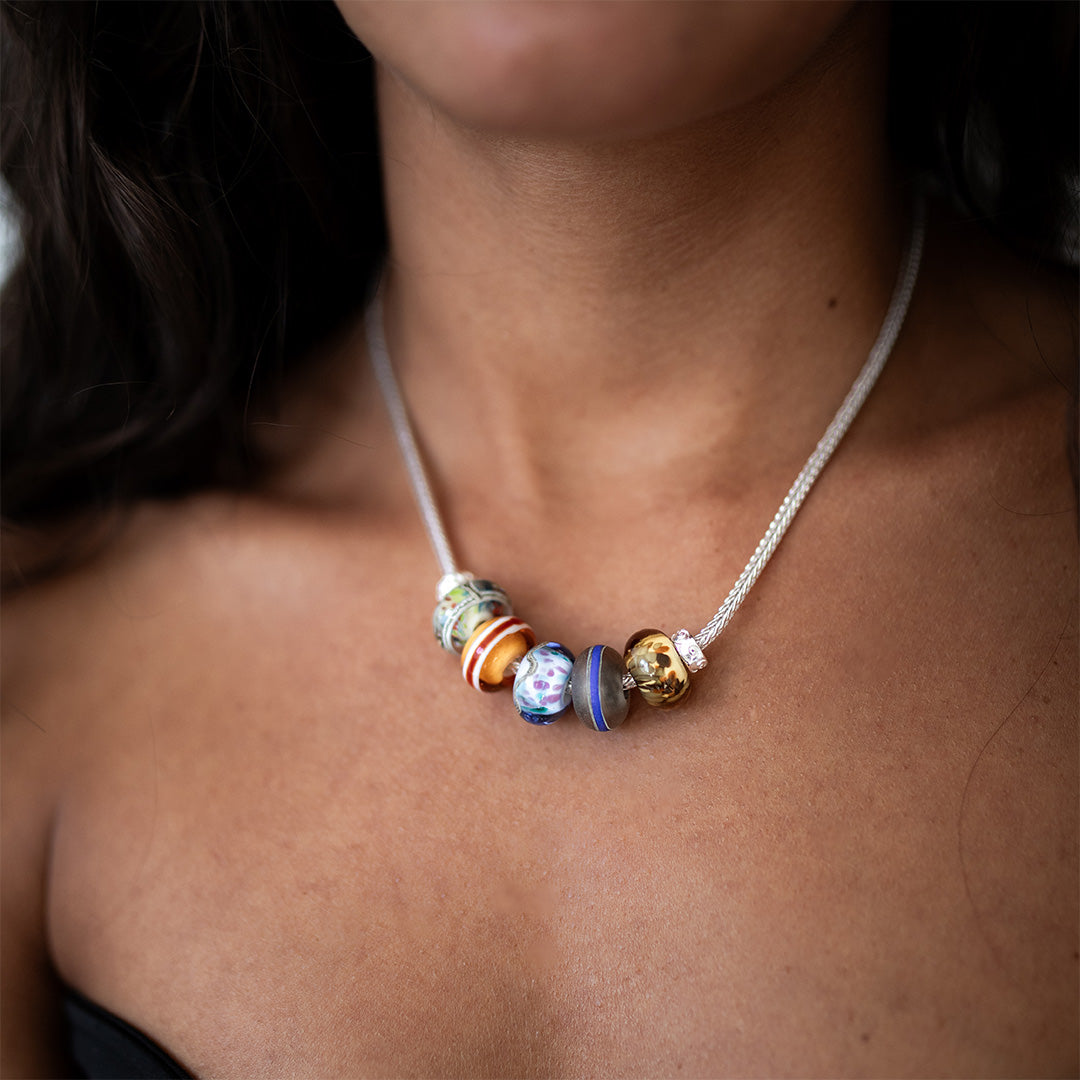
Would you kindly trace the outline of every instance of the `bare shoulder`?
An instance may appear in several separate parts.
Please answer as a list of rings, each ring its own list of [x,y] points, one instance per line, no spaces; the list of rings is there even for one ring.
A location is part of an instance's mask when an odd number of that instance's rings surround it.
[[[123,687],[147,658],[139,655],[140,625],[181,608],[207,560],[207,546],[228,520],[228,510],[218,500],[203,504],[196,500],[182,504],[141,507],[128,514],[106,541],[84,550],[91,552],[9,594],[2,610],[3,646],[2,650],[4,765],[12,775],[35,778],[30,792],[18,784],[19,797],[43,803],[55,798],[89,746],[102,734],[97,718],[123,707]]]
[[[893,683],[887,702],[915,755],[956,753],[954,770],[938,778],[949,853],[934,872],[940,881],[955,873],[957,910],[973,930],[965,963],[985,963],[982,986],[985,1014],[1011,1000],[1030,1017],[1031,1045],[1055,1049],[1035,1071],[1065,1075],[1076,1068],[1077,1023],[1078,717],[1078,541],[1076,479],[1076,276],[1006,250],[973,225],[944,221],[939,213],[929,233],[924,270],[901,342],[871,402],[865,432],[877,429],[876,457],[846,492],[838,547],[867,554],[849,604],[868,604],[874,616],[855,638],[861,651],[875,637],[903,684]],[[889,685],[889,667],[878,666],[874,686],[879,694]],[[899,788],[910,791],[910,776],[897,776]]]
[[[94,555],[17,592],[5,603],[3,668],[6,702],[14,715],[23,714],[32,725],[73,735],[83,728],[103,695],[123,694],[120,683],[128,683],[155,658],[144,646],[163,625],[177,633],[200,624],[211,627],[216,618],[255,602],[257,593],[280,596],[301,575],[305,563],[314,565],[327,531],[308,514],[253,497],[230,494],[205,494],[173,502],[147,502],[131,510]],[[83,704],[72,710],[73,690]],[[313,557],[301,563],[296,555],[305,551]]]
[[[3,949],[2,970],[2,1076],[71,1076],[61,1055],[59,978],[50,955],[49,894],[50,850],[65,796],[103,756],[111,753],[131,719],[132,691],[148,658],[140,655],[140,624],[157,614],[181,608],[199,566],[206,563],[206,538],[229,519],[225,506],[193,503],[184,507],[144,507],[132,513],[107,543],[94,547],[94,553],[13,593],[3,603],[2,696],[0,727],[2,774]],[[32,566],[54,537],[45,536],[43,550],[25,552]]]
[[[2,695],[0,722],[2,789],[2,941],[1,1047],[0,1074],[13,1077],[72,1075],[61,1057],[59,981],[49,951],[48,889],[49,853],[66,782],[77,769],[81,750],[96,738],[89,716],[112,660],[93,653],[91,642],[101,642],[110,621],[110,604],[103,600],[102,569],[108,558],[96,558],[69,572],[50,575],[6,598],[3,606]],[[39,566],[48,561],[50,536],[39,545],[26,535],[6,544],[7,565]]]
[[[970,530],[975,550],[1031,559],[1074,597],[1077,544],[1077,277],[1074,271],[1010,251],[977,226],[956,220],[955,213],[940,210],[930,234],[924,270],[894,370],[886,372],[888,399],[894,404],[886,422],[886,449],[898,471],[912,478],[949,508],[948,527]]]
[[[84,771],[100,747],[121,741],[168,689],[229,686],[230,657],[269,651],[268,627],[297,628],[316,611],[338,603],[354,581],[356,593],[367,580],[384,517],[367,507],[300,504],[253,493],[205,493],[170,502],[148,502],[135,507],[95,556],[18,592],[4,606],[3,666],[5,726],[19,759],[39,755],[57,790]]]
[[[965,674],[967,699],[977,700],[981,688],[1000,688],[993,709],[984,712],[986,748],[973,763],[964,810],[991,793],[1001,807],[1011,805],[1018,820],[1016,778],[1041,765],[1024,792],[1023,805],[1044,808],[1044,822],[1054,823],[1074,875],[1076,858],[1076,753],[1078,717],[1077,610],[1080,543],[1077,515],[1077,277],[1074,271],[1008,250],[979,227],[939,209],[929,234],[925,266],[895,369],[886,371],[883,397],[893,404],[882,426],[886,482],[881,515],[905,536],[903,589],[905,607],[934,609],[933,621],[956,628],[940,642]],[[1017,837],[1006,823],[997,835]]]
[[[897,428],[904,464],[912,464],[930,498],[922,536],[929,571],[912,585],[915,591],[940,590],[940,610],[954,609],[972,629],[966,641],[954,636],[953,649],[969,648],[967,678],[1000,689],[994,709],[983,716],[961,794],[959,842],[968,895],[995,961],[1047,997],[1046,1016],[1063,1018],[1063,1046],[1076,1040],[1078,803],[1078,724],[1080,709],[1077,478],[1077,273],[1009,251],[971,224],[946,223],[937,231],[924,282],[923,321],[914,328],[908,399]]]
[[[1077,492],[1078,304],[1076,271],[1009,250],[979,227],[944,211],[931,238],[925,275],[920,284],[920,319],[913,324],[900,406],[893,431],[901,468],[911,467],[940,509],[940,521],[928,520],[927,545],[935,544],[933,528],[954,530],[984,592],[983,617],[999,613],[997,633],[1012,637],[1014,651],[1030,650],[1033,662],[1031,698],[1044,718],[1053,717],[1065,750],[1076,741],[1078,701],[1077,642],[1078,557],[1080,553]],[[980,617],[975,595],[957,592],[955,603],[967,605],[971,618]]]
[[[35,579],[9,597],[4,604],[4,678],[6,703],[45,729],[68,730],[68,718],[43,712],[43,693],[49,686],[59,698],[68,687],[109,680],[111,669],[130,666],[132,656],[121,648],[122,628],[153,609],[180,602],[200,561],[200,537],[211,535],[227,522],[227,512],[216,499],[208,505],[193,500],[175,504],[147,504],[127,513],[111,532],[71,562]],[[41,703],[31,715],[23,707],[33,699]]]
[[[69,1075],[57,1053],[62,1043],[56,1036],[60,1018],[55,978],[48,955],[45,907],[46,897],[47,855],[57,799],[59,772],[52,752],[57,742],[32,714],[15,705],[10,684],[5,680],[0,738],[0,872],[2,895],[0,927],[4,947],[0,956],[0,1076],[17,1077]]]
[[[956,219],[954,212],[941,210],[932,232],[916,302],[914,325],[908,331],[923,380],[918,386],[924,420],[918,431],[924,433],[932,422],[941,426],[966,420],[986,420],[995,413],[1008,417],[1013,431],[1018,433],[1025,427],[1015,407],[1053,410],[1062,424],[1077,408],[1078,303],[1076,270],[1010,250],[973,223]],[[1053,456],[1067,461],[1065,430],[1059,425]]]

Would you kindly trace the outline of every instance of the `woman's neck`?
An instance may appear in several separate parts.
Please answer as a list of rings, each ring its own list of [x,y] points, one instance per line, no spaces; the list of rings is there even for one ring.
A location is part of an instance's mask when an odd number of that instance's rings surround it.
[[[447,469],[467,469],[478,454],[497,459],[501,482],[529,492],[571,484],[581,462],[604,447],[603,465],[617,482],[640,465],[619,451],[647,440],[656,468],[677,467],[689,487],[722,462],[735,471],[770,454],[785,460],[795,447],[811,446],[864,360],[885,311],[902,244],[905,204],[896,191],[883,128],[885,43],[882,14],[868,5],[858,9],[821,53],[782,87],[736,110],[657,137],[617,142],[532,141],[470,130],[441,115],[390,72],[380,70],[379,91],[391,242],[386,308],[388,342],[426,442]]]

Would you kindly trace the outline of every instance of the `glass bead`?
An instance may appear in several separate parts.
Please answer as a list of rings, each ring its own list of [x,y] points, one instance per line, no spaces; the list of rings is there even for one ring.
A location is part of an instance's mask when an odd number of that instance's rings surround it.
[[[501,587],[486,579],[475,579],[453,586],[438,602],[433,615],[433,629],[436,638],[444,649],[457,654],[461,653],[467,640],[481,624],[500,616],[512,614],[512,606],[506,593]]]
[[[511,615],[504,615],[482,624],[473,633],[464,646],[461,659],[463,676],[470,685],[479,690],[491,691],[514,681],[508,670],[512,662],[523,657],[536,643],[536,637],[531,627],[521,619]]]
[[[562,644],[555,642],[546,642],[529,650],[521,660],[513,683],[513,699],[518,712],[529,723],[544,725],[552,723],[564,713],[571,703],[570,677],[574,664],[573,654]]]
[[[571,678],[572,699],[575,712],[584,725],[598,731],[609,731],[620,725],[626,717],[629,705],[623,683],[625,668],[622,657],[610,646],[594,645],[580,653],[574,663]]]
[[[624,660],[626,668],[648,704],[663,708],[670,707],[685,699],[691,687],[689,670],[683,661],[670,637],[658,630],[644,629],[631,636],[624,649]]]

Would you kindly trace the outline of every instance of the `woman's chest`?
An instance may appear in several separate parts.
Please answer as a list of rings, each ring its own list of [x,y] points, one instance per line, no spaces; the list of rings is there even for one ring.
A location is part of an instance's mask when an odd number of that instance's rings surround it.
[[[879,642],[861,641],[862,673],[827,638],[771,677],[777,654],[729,652],[730,670],[702,683],[685,711],[650,715],[643,707],[611,738],[589,733],[571,718],[548,730],[521,725],[502,694],[474,698],[434,654],[377,673],[336,649],[296,633],[288,649],[267,630],[263,648],[207,648],[197,672],[131,691],[65,800],[55,836],[50,919],[54,953],[63,976],[153,1034],[197,1072],[218,1075],[695,1075],[1052,1070],[1068,1046],[1069,960],[1058,955],[1075,938],[1068,783],[1056,775],[1069,735],[1029,710],[995,735],[996,720],[947,706],[928,714],[928,686],[893,672],[880,695]]]
[[[34,713],[48,730],[66,727],[65,782],[52,845],[48,916],[53,955],[65,979],[157,1037],[193,1069],[206,1075],[650,1075],[1051,1074],[1069,1070],[1076,1037],[1076,747],[1072,538],[1058,561],[974,529],[933,534],[907,513],[855,530],[847,512],[812,523],[818,544],[791,538],[714,649],[685,706],[663,713],[638,703],[623,728],[602,736],[567,718],[547,729],[521,723],[505,694],[477,695],[424,630],[427,588],[404,589],[429,566],[421,543],[350,543],[261,526],[198,545],[192,565],[169,559],[165,583],[111,589],[100,631],[52,648],[67,687]],[[564,627],[571,648],[711,609],[731,580],[724,565],[690,577],[587,573],[587,553],[564,562],[574,593],[512,572],[541,560],[496,550],[480,554],[544,637]]]

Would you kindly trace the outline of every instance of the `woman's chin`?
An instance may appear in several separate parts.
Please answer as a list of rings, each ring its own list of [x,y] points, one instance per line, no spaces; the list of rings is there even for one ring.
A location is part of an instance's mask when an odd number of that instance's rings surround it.
[[[851,5],[848,0],[790,4],[767,2],[744,4],[681,2],[538,2],[534,0],[410,4],[338,0],[346,21],[384,67],[438,112],[469,128],[530,137],[600,140],[643,136],[679,127],[741,105],[784,81],[813,55],[836,28]]]

